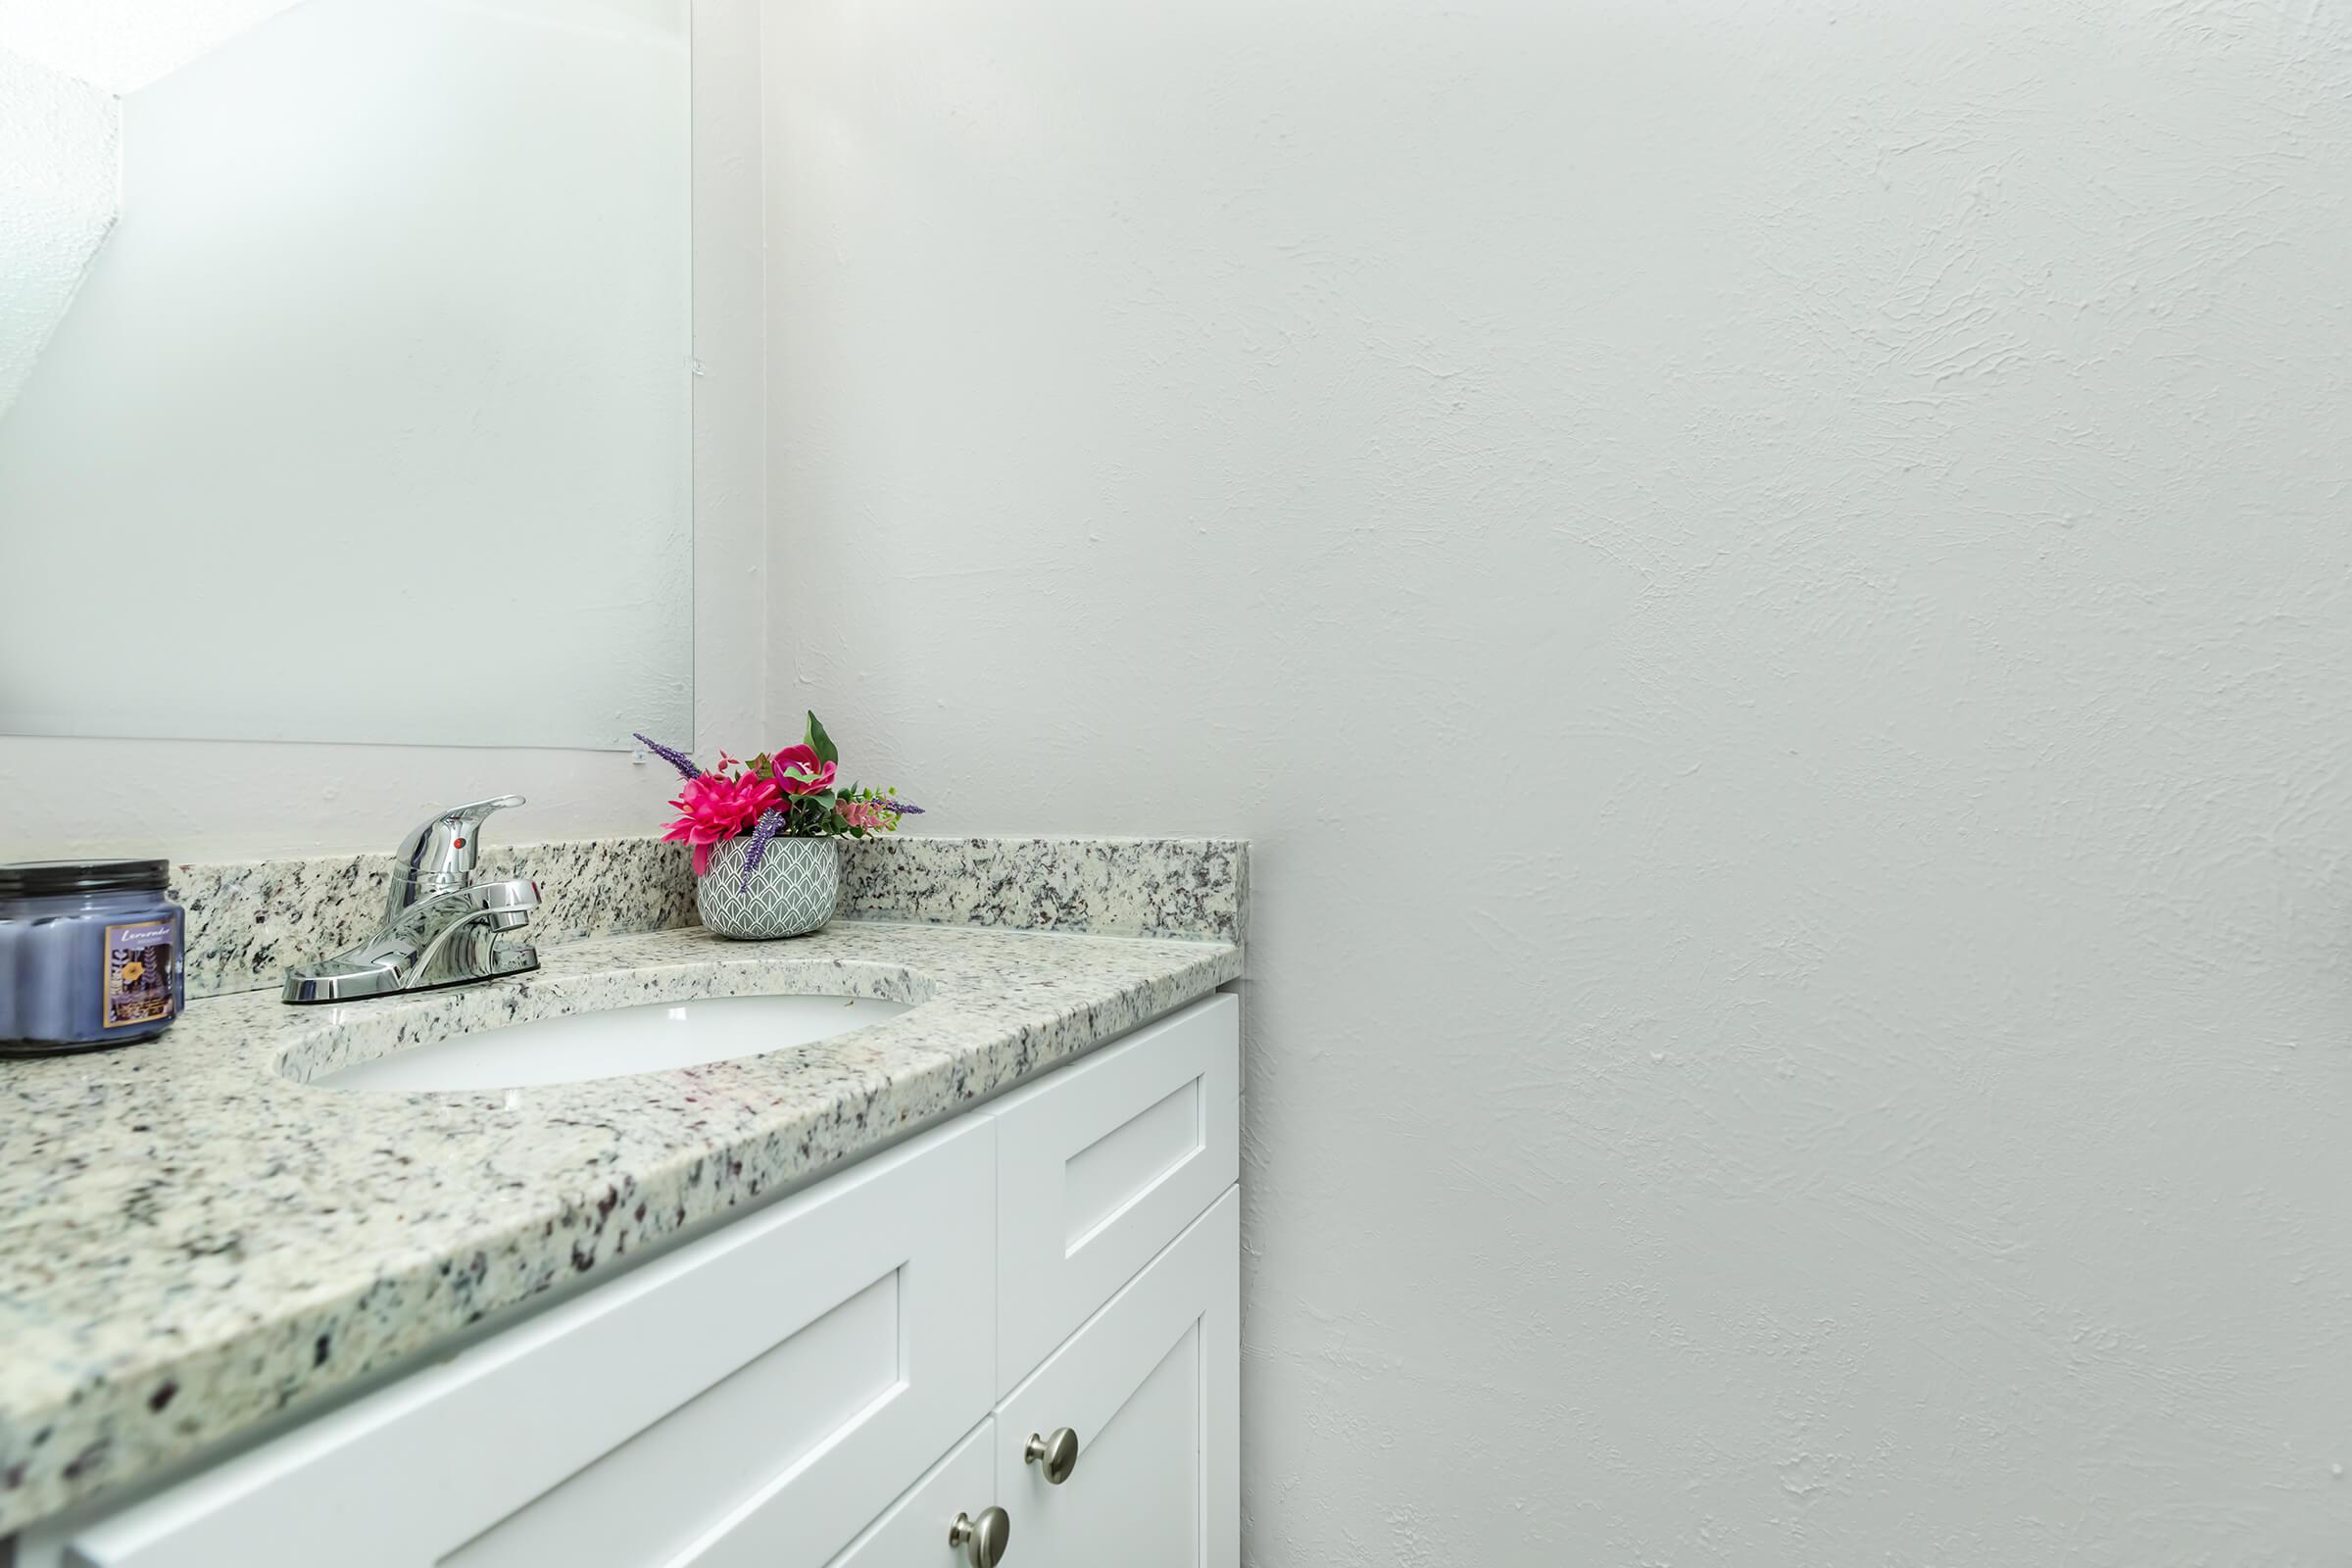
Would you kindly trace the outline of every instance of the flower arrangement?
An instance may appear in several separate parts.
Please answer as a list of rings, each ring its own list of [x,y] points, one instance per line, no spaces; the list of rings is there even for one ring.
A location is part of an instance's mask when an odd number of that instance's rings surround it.
[[[663,840],[693,845],[695,875],[709,875],[711,847],[748,832],[752,835],[742,875],[747,888],[773,838],[864,837],[872,833],[896,831],[903,816],[922,814],[922,808],[897,798],[895,791],[838,786],[838,752],[816,715],[809,711],[804,742],[742,762],[722,752],[717,769],[706,772],[687,756],[638,733],[634,738],[672,766],[687,780],[679,796],[669,803],[680,814],[662,834]]]

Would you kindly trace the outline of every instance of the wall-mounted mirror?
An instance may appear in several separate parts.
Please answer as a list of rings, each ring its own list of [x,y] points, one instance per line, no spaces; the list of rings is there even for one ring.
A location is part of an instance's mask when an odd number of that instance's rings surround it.
[[[693,733],[689,0],[21,0],[0,9],[0,733],[626,748],[629,732]]]

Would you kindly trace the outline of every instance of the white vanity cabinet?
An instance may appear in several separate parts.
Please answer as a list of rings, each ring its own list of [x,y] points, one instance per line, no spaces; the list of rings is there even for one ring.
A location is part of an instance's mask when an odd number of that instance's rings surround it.
[[[1214,996],[1021,1089],[279,1437],[114,1512],[33,1529],[19,1545],[19,1568],[959,1568],[979,1553],[950,1542],[953,1525],[1004,1509],[1012,1568],[1238,1568],[1238,1002]],[[1057,1483],[1047,1451],[1063,1428],[1077,1457]]]

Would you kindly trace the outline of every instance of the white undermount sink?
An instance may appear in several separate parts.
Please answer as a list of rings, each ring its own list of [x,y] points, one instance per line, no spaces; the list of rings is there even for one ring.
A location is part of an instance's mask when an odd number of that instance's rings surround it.
[[[566,1015],[494,1028],[402,1050],[317,1076],[314,1085],[344,1090],[428,1092],[494,1090],[584,1081],[698,1065],[810,1044],[905,1013],[910,1004],[818,995],[765,995],[669,1002]]]

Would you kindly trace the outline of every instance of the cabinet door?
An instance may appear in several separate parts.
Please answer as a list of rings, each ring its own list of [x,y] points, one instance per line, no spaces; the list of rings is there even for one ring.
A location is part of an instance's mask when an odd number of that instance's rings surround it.
[[[957,1515],[977,1516],[994,1502],[993,1449],[994,1422],[985,1422],[832,1561],[827,1568],[965,1568],[966,1553],[950,1544],[950,1534]],[[1006,1564],[1021,1562],[1017,1532]]]
[[[820,1568],[990,1409],[993,1127],[974,1117],[863,1164],[74,1535],[76,1568]]]
[[[1236,1182],[1239,1166],[1239,1002],[1235,997],[1211,997],[1005,1099],[999,1110],[998,1224],[999,1230],[998,1388],[1011,1389]]]
[[[1233,1189],[1000,1405],[996,1424],[997,1496],[1013,1520],[1013,1552],[1024,1568],[1238,1568],[1239,1189]],[[1025,1454],[1032,1440],[1067,1427],[1079,1437],[1078,1462],[1065,1481],[1054,1486]]]

